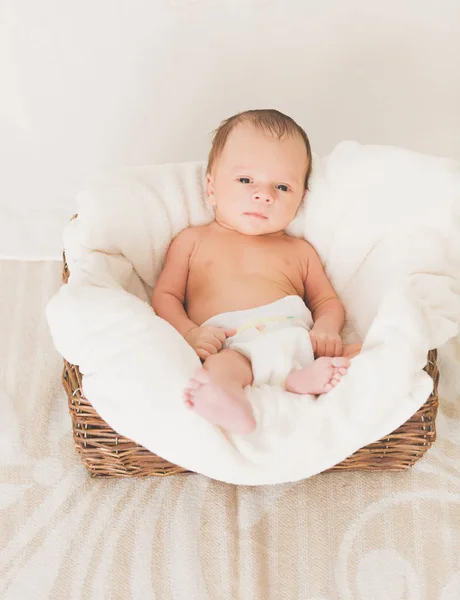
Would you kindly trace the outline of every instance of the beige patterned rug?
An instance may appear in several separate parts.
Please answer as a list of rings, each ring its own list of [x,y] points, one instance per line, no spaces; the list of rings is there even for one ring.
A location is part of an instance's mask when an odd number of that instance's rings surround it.
[[[8,600],[154,600],[460,600],[460,342],[452,343],[441,352],[441,404],[438,422],[438,442],[410,473],[335,473],[320,475],[297,484],[258,488],[229,486],[196,475],[178,476],[161,480],[91,480],[74,451],[65,394],[60,385],[61,359],[53,348],[44,317],[44,306],[60,284],[60,264],[49,262],[30,263],[2,261],[0,271],[0,598]]]

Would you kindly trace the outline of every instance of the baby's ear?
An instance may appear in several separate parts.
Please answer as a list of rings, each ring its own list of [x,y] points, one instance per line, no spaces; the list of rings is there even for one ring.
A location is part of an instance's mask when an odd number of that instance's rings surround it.
[[[212,175],[208,173],[206,176],[206,192],[208,201],[213,207],[215,204],[215,199],[214,184]]]

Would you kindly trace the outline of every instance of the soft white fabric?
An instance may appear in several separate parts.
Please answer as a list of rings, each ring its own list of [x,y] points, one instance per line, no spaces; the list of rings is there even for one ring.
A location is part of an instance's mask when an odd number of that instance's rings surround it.
[[[313,475],[336,464],[357,449],[388,434],[415,413],[431,392],[431,380],[423,371],[428,350],[441,345],[457,334],[460,314],[459,296],[460,180],[458,163],[388,147],[365,146],[344,141],[325,159],[314,161],[314,175],[305,205],[290,228],[291,234],[306,237],[317,249],[338,292],[345,304],[349,320],[344,336],[351,342],[365,338],[364,350],[339,386],[321,398],[291,395],[275,386],[252,387],[248,393],[257,421],[257,430],[249,436],[228,435],[182,406],[182,390],[200,361],[172,326],[155,316],[148,301],[170,240],[187,225],[205,223],[213,219],[204,194],[204,164],[196,163],[133,168],[104,177],[77,197],[79,217],[65,229],[64,243],[71,273],[70,281],[48,304],[47,315],[55,345],[64,357],[81,368],[84,392],[101,416],[116,430],[176,464],[223,481],[253,485],[293,481]]]
[[[311,314],[304,302],[299,296],[287,296],[277,301],[257,308],[220,314],[207,320],[202,326],[209,325],[226,329],[236,329],[236,334],[227,338],[223,347],[238,351],[248,358],[251,362],[253,374],[253,386],[260,386],[266,384],[284,387],[287,376],[293,368],[297,369],[312,363],[314,359],[313,351],[308,332],[311,327],[312,319]]]

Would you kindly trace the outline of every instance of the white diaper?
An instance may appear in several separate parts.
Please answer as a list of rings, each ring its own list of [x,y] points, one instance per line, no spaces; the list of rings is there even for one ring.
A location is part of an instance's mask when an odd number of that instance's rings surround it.
[[[312,347],[308,333],[313,323],[311,314],[300,296],[288,296],[270,304],[247,310],[227,312],[213,317],[205,322],[201,326],[214,326],[229,329],[236,329],[237,333],[226,340],[224,347],[236,350],[244,355],[251,361],[254,379],[253,385],[258,386],[264,384],[285,386],[286,377],[293,368],[300,368],[312,363],[314,359]]]

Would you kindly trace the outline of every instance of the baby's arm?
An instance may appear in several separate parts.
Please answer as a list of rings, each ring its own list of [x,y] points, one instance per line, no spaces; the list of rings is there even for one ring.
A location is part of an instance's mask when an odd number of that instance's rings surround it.
[[[221,350],[227,336],[235,335],[235,330],[227,330],[211,326],[199,327],[187,316],[184,306],[190,259],[197,240],[197,230],[193,228],[188,228],[179,233],[174,239],[168,250],[165,264],[152,295],[152,306],[156,314],[170,323],[194,349],[200,359],[205,360],[211,355]]]
[[[152,299],[152,306],[156,314],[167,321],[185,338],[188,332],[198,326],[189,319],[184,308],[186,286],[189,272],[189,261],[196,242],[196,230],[189,227],[178,234],[172,242],[168,250],[165,264],[153,292]]]
[[[312,313],[314,324],[310,334],[314,351],[317,356],[342,356],[342,343],[340,335],[345,319],[345,313],[344,308],[333,287],[326,275],[318,255],[312,247],[308,244],[307,255],[307,271],[304,283],[306,303]]]

